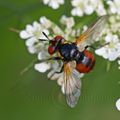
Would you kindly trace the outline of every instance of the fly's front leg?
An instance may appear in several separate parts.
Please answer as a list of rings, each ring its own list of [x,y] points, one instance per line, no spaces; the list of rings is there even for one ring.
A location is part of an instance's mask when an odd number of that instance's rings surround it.
[[[45,62],[51,60],[60,60],[64,61],[65,60],[59,57],[52,57],[44,60],[40,60],[40,62]],[[63,64],[60,70],[61,71],[57,71],[54,73],[62,73],[64,68],[64,66]]]
[[[65,65],[63,65],[60,70],[61,71],[57,71],[54,73],[58,73],[58,74],[63,72],[64,66]]]
[[[36,59],[32,61],[29,65],[22,70],[20,74],[24,74],[26,72],[32,67],[34,67],[32,66],[36,63],[42,62],[46,62],[50,60],[62,60],[62,58],[58,57],[52,57],[47,59],[41,60],[36,60]]]
[[[41,62],[45,62],[51,60],[63,60],[59,57],[53,57],[46,59],[38,61]]]

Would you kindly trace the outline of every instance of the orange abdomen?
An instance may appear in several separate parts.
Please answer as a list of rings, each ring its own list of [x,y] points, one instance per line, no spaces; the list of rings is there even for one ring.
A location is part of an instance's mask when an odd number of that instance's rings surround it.
[[[76,70],[80,72],[81,73],[86,73],[90,72],[93,68],[95,64],[95,59],[93,55],[90,51],[84,50],[83,54],[84,54],[83,60],[81,60],[77,63],[76,68]]]

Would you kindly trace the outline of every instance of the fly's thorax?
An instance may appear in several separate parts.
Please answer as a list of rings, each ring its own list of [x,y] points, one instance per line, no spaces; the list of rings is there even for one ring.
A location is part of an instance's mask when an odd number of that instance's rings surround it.
[[[63,58],[67,61],[75,60],[75,57],[77,53],[76,54],[77,50],[77,46],[76,48],[75,44],[71,44],[67,43],[66,44],[62,44],[59,49],[59,51],[61,55],[62,57],[63,55]]]

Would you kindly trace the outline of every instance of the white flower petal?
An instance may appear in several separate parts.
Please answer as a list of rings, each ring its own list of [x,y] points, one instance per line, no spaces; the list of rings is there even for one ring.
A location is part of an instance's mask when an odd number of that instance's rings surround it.
[[[75,16],[81,16],[79,17],[83,16],[83,11],[79,8],[73,8],[71,12],[72,15]]]
[[[102,48],[95,50],[95,52],[97,55],[101,55],[100,56],[104,54],[106,50],[105,49],[103,46]]]
[[[85,74],[84,73],[80,73],[79,77],[82,78]]]
[[[36,41],[37,40],[33,37],[29,38],[28,41],[27,39],[25,43],[26,45],[27,46],[33,46]]]
[[[44,5],[45,4],[48,4],[49,2],[49,0],[43,0]]]
[[[48,57],[48,53],[46,51],[42,50],[38,53],[38,59],[41,60],[49,58]]]
[[[120,97],[116,102],[116,107],[120,112]]]
[[[115,43],[119,41],[118,36],[119,35],[113,35],[112,41]]]
[[[112,34],[110,33],[106,35],[105,40],[106,42],[110,42],[112,37]]]
[[[99,6],[98,4],[98,9],[96,11],[99,16],[106,15],[107,13],[107,11],[106,10],[102,4],[100,4]]]
[[[54,26],[52,29],[55,35],[63,35],[64,34],[62,30],[57,26]]]
[[[36,20],[35,22],[34,20],[33,25],[35,28],[40,28],[41,27],[40,22],[39,24]]]
[[[88,28],[88,26],[86,25],[83,26],[83,31],[81,32],[85,32]]]
[[[114,53],[116,52],[114,52],[108,55],[110,56],[108,57],[110,61],[112,61],[116,60],[118,56]]]
[[[64,4],[64,0],[43,0],[43,3],[46,4],[47,4],[54,9],[55,9],[59,8],[60,4]]]
[[[58,5],[57,1],[52,1],[49,3],[49,7],[50,6],[54,9],[58,9],[59,7],[59,3]]]
[[[40,22],[42,25],[43,26],[46,28],[50,28],[52,26],[52,22],[44,16],[42,17],[40,17]]]
[[[54,61],[52,64],[51,68],[52,66],[52,70],[53,69],[57,71],[58,71],[60,66],[59,67],[58,61]],[[60,67],[60,69],[61,69],[61,68]]]
[[[33,26],[29,24],[26,26],[26,30],[30,35],[33,31]]]
[[[36,52],[36,50],[34,46],[30,46],[29,48],[28,46],[28,50],[31,54],[35,54]]]
[[[77,16],[83,16],[85,14],[89,15],[93,13],[94,12],[96,12],[98,16],[105,15],[106,13],[106,9],[104,7],[104,2],[101,0],[83,0],[85,1],[81,0],[72,0],[71,3],[73,7],[72,12],[71,10],[72,15]]]
[[[49,31],[47,29],[43,29],[42,32],[43,32],[48,36],[49,35]],[[48,39],[44,36],[46,35],[41,34],[40,38],[43,39]]]
[[[22,39],[26,39],[30,37],[30,34],[29,34],[24,30],[19,33],[21,34],[19,34]]]
[[[63,73],[61,73],[57,81],[58,85],[62,86],[64,82],[64,78]]]
[[[90,5],[88,5],[87,7],[86,5],[85,12],[88,16],[89,15],[93,13],[94,12],[94,8]]]
[[[54,73],[56,72],[55,70],[53,75],[52,77],[51,75],[51,80],[57,80],[60,76],[60,74]]]
[[[120,60],[118,60],[118,64],[120,65]]]
[[[67,17],[64,15],[63,15],[60,20],[60,21],[62,24],[67,26],[67,28],[70,28],[74,26],[75,22],[73,17]]]
[[[53,71],[52,69],[47,75],[47,77],[51,79],[51,78],[55,73],[54,69]]]
[[[36,68],[34,69],[40,72],[43,73],[50,69],[50,63],[43,62],[41,63],[35,64],[34,68]]]
[[[60,5],[61,4],[64,4],[64,0],[59,0]]]
[[[65,89],[64,84],[62,84],[61,89],[62,93],[65,94]]]
[[[71,3],[73,6],[76,6],[80,4],[80,0],[72,0]]]

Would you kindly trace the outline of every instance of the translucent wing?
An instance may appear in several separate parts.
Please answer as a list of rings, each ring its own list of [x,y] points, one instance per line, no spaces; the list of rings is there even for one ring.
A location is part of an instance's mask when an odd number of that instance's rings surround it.
[[[80,73],[78,73],[75,69],[76,63],[72,61],[73,62],[71,62],[64,64],[64,82],[62,87],[65,89],[63,90],[65,94],[66,100],[68,105],[73,108],[77,103],[81,92],[80,93],[81,84],[80,77]]]
[[[105,16],[102,16],[99,18],[98,19],[95,23],[88,28],[85,32],[81,34],[79,38],[77,38],[76,42],[79,49],[82,49],[86,46],[92,44],[95,39],[101,35],[101,33],[105,26],[108,20],[109,16],[107,15],[103,15]]]

